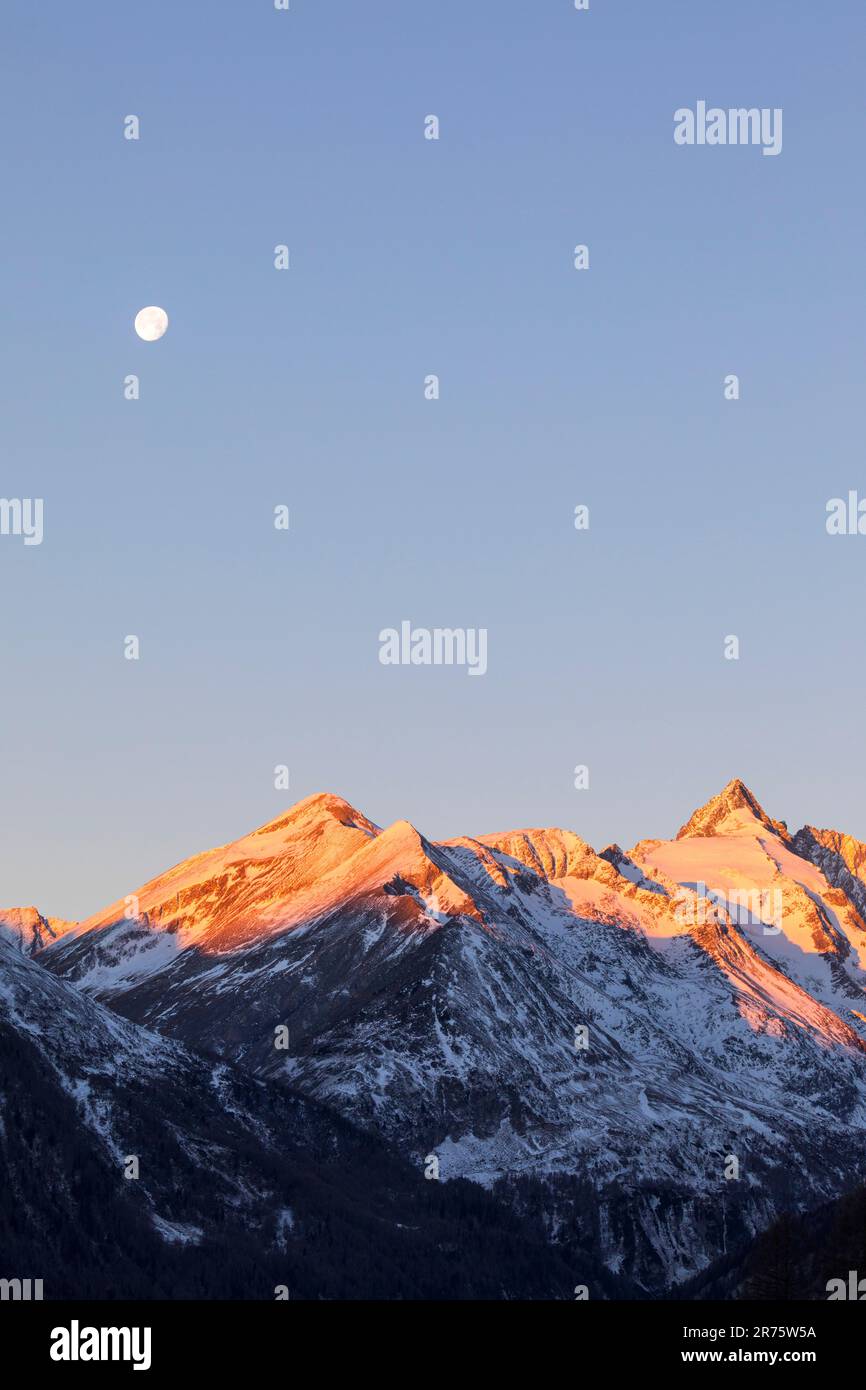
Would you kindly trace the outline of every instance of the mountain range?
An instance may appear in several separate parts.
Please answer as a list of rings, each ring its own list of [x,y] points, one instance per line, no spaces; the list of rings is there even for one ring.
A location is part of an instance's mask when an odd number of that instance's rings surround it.
[[[377,1296],[436,1296],[501,1296],[568,1297],[582,1281],[599,1297],[664,1295],[745,1246],[785,1212],[807,1212],[862,1181],[866,1098],[866,846],[841,832],[806,827],[793,834],[736,779],[688,818],[676,837],[594,850],[570,829],[525,829],[433,843],[405,820],[382,829],[336,795],[314,795],[232,844],[193,856],[82,923],[44,917],[35,908],[0,910],[0,1020],[80,1128],[93,1159],[172,1259],[219,1237],[230,1213],[245,1260],[257,1243],[312,1296],[359,1296],[355,1284],[296,1256],[326,1209],[341,1212],[340,1239],[350,1259],[377,1206],[388,1213],[388,1236],[367,1287]],[[122,1155],[148,1151],[151,1133],[186,1173],[169,1184],[153,1172],[136,1185],[116,1176]],[[409,1277],[399,1229],[430,1250],[457,1249],[458,1279],[431,1255],[427,1280]],[[481,1222],[494,1234],[505,1265],[494,1271],[466,1234]],[[38,1225],[38,1201],[32,1196],[22,1230]],[[234,1151],[245,1153],[246,1173],[232,1165]],[[364,1152],[361,1166],[333,1155]],[[135,1265],[159,1266],[150,1252]]]

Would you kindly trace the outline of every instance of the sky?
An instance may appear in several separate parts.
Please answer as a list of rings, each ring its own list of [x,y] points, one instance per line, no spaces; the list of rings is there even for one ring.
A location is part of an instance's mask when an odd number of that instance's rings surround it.
[[[866,536],[828,536],[826,502],[856,489],[865,498],[863,281],[866,8],[860,1],[594,0],[584,13],[567,0],[293,0],[287,13],[262,0],[37,5],[7,0],[0,53],[4,200],[0,252],[5,331],[0,342],[0,495],[44,499],[43,543],[0,534],[2,605],[0,903],[82,918],[189,854],[236,838],[313,791],[339,792],[380,825],[404,817],[433,839],[534,824],[569,826],[595,845],[672,835],[698,805],[739,775],[775,817],[842,829],[866,841],[863,594]],[[698,103],[783,109],[783,148],[677,146],[673,113]],[[379,632],[401,624],[487,630],[487,668],[382,665]],[[132,331],[137,310],[155,303],[170,315],[166,336],[145,344]],[[575,245],[589,246],[589,270],[574,270]],[[290,269],[274,269],[275,246],[289,246]],[[123,138],[127,115],[139,116],[140,139]],[[290,508],[289,531],[274,529],[277,505]],[[139,376],[140,399],[124,399],[127,375]],[[739,376],[740,399],[725,400],[724,381]],[[429,374],[440,377],[439,400],[424,399]],[[439,117],[439,140],[424,139],[427,116]],[[589,767],[589,787],[575,789],[574,766]],[[139,637],[139,660],[125,659],[126,636]],[[589,530],[573,526],[579,504],[589,506]],[[727,636],[739,637],[739,660],[724,658]],[[276,766],[289,767],[289,790],[275,787]]]

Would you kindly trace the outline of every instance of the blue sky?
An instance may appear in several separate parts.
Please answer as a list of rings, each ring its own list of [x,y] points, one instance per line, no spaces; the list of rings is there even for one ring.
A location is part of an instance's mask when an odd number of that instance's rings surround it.
[[[535,823],[569,825],[597,845],[671,833],[732,775],[743,776],[773,815],[866,834],[862,717],[864,537],[827,537],[826,500],[866,486],[863,444],[863,5],[593,0],[587,15],[563,1],[294,0],[288,14],[263,1],[36,7],[10,0],[2,43],[5,215],[0,233],[5,328],[0,364],[3,497],[44,497],[44,544],[0,536],[3,808],[0,902],[83,916],[190,852],[236,837],[313,790],[336,790],[382,824],[404,816],[433,838]],[[407,618],[417,625],[488,628],[488,672],[380,666],[377,633]],[[784,150],[676,147],[672,113],[697,102],[784,109]],[[170,330],[156,345],[134,337],[134,313],[153,302],[168,310]],[[721,385],[729,372],[741,376],[741,400],[726,403]],[[590,531],[574,532],[574,504],[591,506]],[[590,245],[590,271],[572,269],[572,247]],[[276,503],[292,509],[288,535],[271,525]],[[141,661],[123,660],[125,635],[141,637]],[[291,270],[273,270],[275,244],[289,244]],[[126,114],[141,117],[141,140],[122,139]],[[572,788],[574,764],[590,766],[590,790]],[[291,792],[274,790],[273,767],[290,767]],[[140,375],[141,400],[123,399],[126,374]],[[426,374],[441,376],[441,399],[424,401]],[[442,122],[439,142],[422,138],[428,113]],[[739,662],[722,658],[728,633],[742,642]]]

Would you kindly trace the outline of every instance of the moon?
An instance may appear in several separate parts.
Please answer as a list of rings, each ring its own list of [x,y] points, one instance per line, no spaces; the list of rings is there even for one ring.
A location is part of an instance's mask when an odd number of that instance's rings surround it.
[[[135,331],[140,338],[148,342],[156,341],[162,337],[167,329],[169,320],[165,310],[157,306],[148,306],[140,310],[135,317],[134,325]]]

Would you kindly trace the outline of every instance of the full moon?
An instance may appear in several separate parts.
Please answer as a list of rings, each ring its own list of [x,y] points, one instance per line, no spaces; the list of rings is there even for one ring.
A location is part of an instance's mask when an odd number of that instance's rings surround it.
[[[168,317],[164,309],[157,306],[148,306],[140,310],[136,316],[134,323],[135,331],[140,338],[149,342],[155,341],[162,337],[168,328]]]

